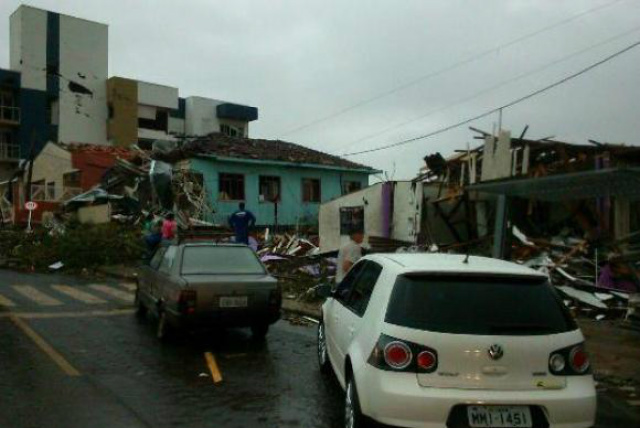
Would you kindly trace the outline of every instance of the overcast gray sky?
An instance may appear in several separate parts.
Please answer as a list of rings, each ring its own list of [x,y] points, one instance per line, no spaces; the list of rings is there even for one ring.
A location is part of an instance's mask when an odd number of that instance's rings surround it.
[[[403,0],[369,1],[349,0],[252,0],[149,0],[145,1],[31,0],[30,5],[109,24],[109,74],[180,87],[180,96],[199,95],[252,105],[260,108],[260,119],[251,125],[251,137],[280,138],[335,154],[363,150],[424,134],[506,103],[576,71],[640,39],[640,0]],[[587,139],[640,145],[640,47],[549,92],[503,112],[503,126],[519,134],[525,125],[530,124],[529,138],[551,137],[584,144]],[[398,148],[350,158],[381,169],[398,180],[415,176],[425,155],[439,150],[445,155],[478,143],[466,126]],[[325,121],[294,132],[287,132],[434,72],[600,5],[608,6],[442,74]],[[0,1],[0,18],[3,30],[0,46],[0,67],[8,67],[8,18],[21,1]],[[476,121],[473,125],[490,131],[497,120],[497,116]],[[514,81],[519,75],[541,70]],[[602,42],[627,32],[609,43]]]

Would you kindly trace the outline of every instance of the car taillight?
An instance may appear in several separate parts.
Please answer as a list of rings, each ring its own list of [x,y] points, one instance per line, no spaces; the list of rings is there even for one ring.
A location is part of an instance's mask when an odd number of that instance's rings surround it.
[[[196,309],[197,297],[197,292],[194,290],[182,290],[179,297],[178,304],[180,312],[187,314],[191,314],[195,313]]]
[[[421,373],[430,373],[436,370],[438,362],[436,351],[430,348],[407,341],[398,339],[385,335],[381,335],[370,355],[368,363],[382,370]]]
[[[411,351],[409,347],[404,343],[399,341],[395,341],[386,345],[384,349],[384,358],[386,363],[392,368],[401,370],[407,367],[412,361],[413,356]]]
[[[588,355],[582,346],[575,346],[571,351],[569,357],[570,366],[576,373],[583,374],[589,369],[590,363]]]
[[[433,369],[433,368],[437,362],[437,359],[434,353],[430,351],[424,351],[417,355],[417,364],[420,369],[427,371]]]
[[[549,362],[549,369],[552,374],[559,375],[581,375],[589,373],[590,365],[589,357],[584,347],[583,343],[574,345],[555,351],[550,355]]]

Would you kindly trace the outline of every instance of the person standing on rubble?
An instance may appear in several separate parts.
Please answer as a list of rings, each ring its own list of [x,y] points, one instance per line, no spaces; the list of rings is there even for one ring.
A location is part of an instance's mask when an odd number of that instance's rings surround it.
[[[172,213],[168,213],[165,218],[162,225],[162,240],[171,240],[175,238],[177,227],[177,223]]]
[[[362,230],[359,228],[351,230],[349,241],[339,249],[337,261],[336,280],[336,284],[340,284],[349,270],[362,256],[362,243],[364,239],[364,235]]]
[[[235,236],[235,242],[240,243],[249,244],[249,232],[256,222],[256,218],[250,211],[245,209],[245,203],[242,201],[239,205],[239,210],[233,213],[229,218],[229,226],[233,229]]]

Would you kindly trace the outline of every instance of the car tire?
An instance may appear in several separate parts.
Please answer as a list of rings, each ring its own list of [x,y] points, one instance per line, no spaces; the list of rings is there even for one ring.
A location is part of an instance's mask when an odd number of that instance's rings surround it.
[[[268,334],[269,329],[269,325],[267,324],[256,324],[252,326],[251,325],[252,337],[254,340],[258,340],[260,341],[265,339],[267,334]]]
[[[318,362],[321,373],[325,374],[329,373],[331,364],[328,357],[326,334],[324,323],[322,321],[318,324],[317,337],[317,350]]]
[[[158,317],[157,329],[156,330],[156,337],[161,341],[168,341],[171,337],[172,332],[168,320],[165,310],[160,310]]]
[[[359,403],[359,399],[355,381],[352,375],[349,375],[346,382],[345,404],[344,409],[345,413],[344,424],[344,428],[364,428],[368,427],[367,420],[361,412]]]
[[[140,291],[136,290],[134,303],[135,307],[135,314],[140,318],[144,318],[147,314],[148,311],[146,307],[140,298]]]

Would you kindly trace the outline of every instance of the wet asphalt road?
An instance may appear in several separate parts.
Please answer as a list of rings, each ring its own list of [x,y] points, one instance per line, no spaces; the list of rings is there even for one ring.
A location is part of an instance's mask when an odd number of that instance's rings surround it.
[[[341,426],[342,393],[336,381],[322,377],[316,367],[314,326],[299,326],[282,321],[272,327],[266,343],[254,343],[247,331],[238,330],[184,337],[166,344],[156,341],[153,320],[138,320],[131,311],[131,285],[111,280],[84,280],[56,275],[29,275],[0,271],[0,428],[98,428],[179,427],[254,428],[270,427],[332,428]],[[605,392],[601,396],[598,427],[640,427],[638,415],[616,397]],[[222,383],[214,384],[204,356],[205,351],[214,355],[223,379]],[[14,284],[31,285],[41,293],[15,288]],[[87,301],[87,296],[74,294],[73,290],[85,291],[97,299]],[[66,294],[51,286],[67,284]]]

